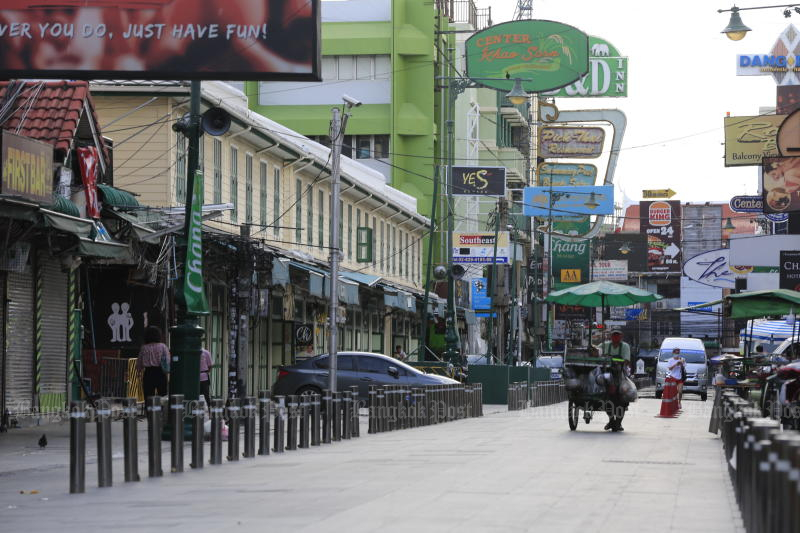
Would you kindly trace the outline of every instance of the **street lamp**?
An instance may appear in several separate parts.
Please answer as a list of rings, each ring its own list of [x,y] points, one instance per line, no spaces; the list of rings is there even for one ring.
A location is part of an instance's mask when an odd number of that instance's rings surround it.
[[[453,235],[454,229],[453,196],[453,170],[455,155],[454,117],[456,99],[467,88],[478,86],[476,82],[485,81],[509,81],[503,78],[456,78],[440,77],[447,80],[450,94],[448,105],[446,122],[448,130],[448,160],[446,178],[447,204],[447,240],[446,244],[448,271],[448,286],[445,340],[445,359],[453,365],[457,365],[461,363],[460,345],[458,333],[456,326],[455,293],[455,279],[452,274],[453,270]],[[527,101],[529,96],[523,89],[521,79],[516,78],[511,91],[505,95],[512,104],[519,105]],[[423,305],[423,328],[427,328],[427,305]],[[427,291],[429,278],[425,285]],[[496,260],[496,253],[493,265]]]
[[[783,5],[776,5],[739,8],[735,6],[729,9],[719,9],[717,13],[730,12],[731,14],[728,25],[722,31],[730,40],[737,41],[742,40],[751,29],[744,24],[738,11],[777,8],[784,8],[783,15],[787,18],[791,16],[793,8],[796,13],[800,14],[800,7],[796,4],[785,4]]]

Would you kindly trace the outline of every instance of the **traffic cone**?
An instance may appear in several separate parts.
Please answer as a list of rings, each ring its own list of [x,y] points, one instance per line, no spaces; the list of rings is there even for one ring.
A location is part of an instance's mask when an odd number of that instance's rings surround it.
[[[665,382],[664,389],[662,393],[662,402],[659,417],[672,418],[677,416],[678,409],[677,386],[677,382],[674,378],[668,377]]]

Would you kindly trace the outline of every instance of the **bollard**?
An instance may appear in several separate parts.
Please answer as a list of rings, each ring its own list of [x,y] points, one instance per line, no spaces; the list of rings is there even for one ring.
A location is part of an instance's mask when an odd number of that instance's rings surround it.
[[[330,390],[326,389],[323,391],[322,404],[323,411],[322,434],[323,443],[327,444],[331,443],[332,437],[332,420],[333,408],[332,395]]]
[[[484,413],[483,412],[483,402],[482,387],[482,383],[478,383],[477,385],[476,383],[477,389],[477,395],[478,417],[482,417]]]
[[[190,467],[194,469],[202,469],[204,465],[204,433],[205,411],[201,402],[196,400],[190,402],[192,407],[191,412],[192,417],[191,452],[191,460]]]
[[[351,386],[350,389],[352,398],[353,412],[353,419],[351,424],[352,436],[356,438],[360,437],[360,410],[359,397],[358,386]]]
[[[340,441],[342,437],[341,425],[342,421],[341,410],[342,412],[341,403],[341,392],[334,392],[332,395],[333,407],[331,416],[332,420],[332,441]]]
[[[229,426],[228,437],[228,448],[227,461],[238,461],[240,453],[239,435],[240,431],[241,409],[241,403],[239,398],[230,398],[228,401],[228,406],[227,410]]]
[[[422,406],[420,388],[411,388],[412,400],[412,411],[410,417],[411,427],[414,428],[418,427],[420,422],[420,411]]]
[[[275,402],[274,437],[274,444],[273,451],[276,453],[283,453],[285,449],[285,441],[286,415],[285,396],[275,396]]]
[[[377,391],[375,385],[370,385],[368,392],[368,402],[367,406],[368,410],[368,434],[373,434],[377,432],[377,407],[376,403],[377,399]]]
[[[385,404],[386,396],[384,387],[377,387],[376,392],[376,410],[375,414],[376,432],[379,433],[385,431]]]
[[[304,394],[300,396],[300,402],[299,413],[300,417],[299,430],[300,428],[299,445],[300,448],[309,448],[309,436],[310,398],[309,394]]]
[[[125,398],[122,400],[123,416],[124,476],[125,482],[136,482],[140,480],[138,472],[138,444],[136,420],[137,415],[136,398]]]
[[[244,398],[244,403],[242,407],[242,411],[244,426],[244,448],[243,457],[248,458],[252,458],[256,456],[255,448],[256,411],[257,409],[256,398],[252,396],[249,396]]]
[[[263,390],[259,392],[259,401],[258,405],[259,409],[259,439],[258,455],[269,455],[270,451],[269,448],[271,407],[270,402],[270,390]]]
[[[222,431],[224,408],[224,403],[222,399],[212,399],[210,409],[211,430],[210,441],[210,464],[222,464]]]
[[[108,487],[112,486],[112,468],[111,445],[111,411],[109,403],[105,400],[98,400],[98,407],[95,414],[96,416],[98,455],[97,463],[98,465],[98,487]]]
[[[171,472],[184,472],[183,459],[183,453],[184,437],[183,433],[184,403],[184,395],[180,394],[176,394],[169,397],[170,406],[170,424],[172,428],[171,435]]]
[[[321,442],[321,396],[318,394],[313,394],[311,401],[311,446],[319,446]]]
[[[298,427],[299,407],[298,398],[296,395],[289,395],[287,399],[287,405],[288,417],[286,427],[286,450],[297,450]]]
[[[85,493],[85,468],[86,446],[86,418],[85,403],[82,401],[72,401],[70,404],[70,494]]]
[[[153,396],[146,399],[147,424],[148,428],[148,473],[149,477],[161,477],[163,474],[162,468],[161,443],[161,435],[162,405],[160,396]]]
[[[342,404],[343,408],[342,419],[342,438],[346,440],[350,439],[352,435],[352,415],[353,407],[352,396],[348,390],[344,390],[342,393]]]

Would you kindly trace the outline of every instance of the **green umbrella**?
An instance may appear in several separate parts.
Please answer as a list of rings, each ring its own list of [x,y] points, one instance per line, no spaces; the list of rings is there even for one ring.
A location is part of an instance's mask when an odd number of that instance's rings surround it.
[[[573,305],[587,307],[625,306],[641,303],[653,302],[662,299],[662,296],[642,289],[606,281],[597,281],[571,287],[550,293],[546,301],[567,305]]]

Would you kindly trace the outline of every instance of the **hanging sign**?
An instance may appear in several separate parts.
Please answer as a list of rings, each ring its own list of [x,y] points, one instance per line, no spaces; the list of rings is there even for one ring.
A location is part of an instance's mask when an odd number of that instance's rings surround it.
[[[591,164],[559,163],[545,162],[538,165],[537,169],[538,179],[537,183],[541,186],[591,186],[595,184],[597,173],[597,167]]]
[[[606,186],[577,187],[524,187],[523,192],[523,215],[528,216],[551,217],[583,215],[608,215],[613,213],[613,185]]]
[[[596,158],[601,155],[603,147],[605,131],[598,127],[557,127],[547,126],[540,129],[540,150],[539,157],[544,158]]]
[[[780,257],[779,286],[782,289],[788,289],[796,291],[800,290],[800,251],[792,250],[780,250]]]
[[[758,116],[746,116],[724,117],[725,159],[724,165],[727,167],[760,165],[764,156],[778,156],[778,150],[776,139],[779,129],[787,115],[760,115]]]
[[[765,213],[785,213],[800,211],[800,157],[765,157],[763,161],[762,184],[762,193],[764,200],[763,208]]]
[[[209,310],[204,287],[202,263],[203,256],[202,241],[202,206],[204,195],[203,190],[203,173],[196,170],[191,200],[190,217],[188,227],[186,260],[185,264],[184,287],[183,292],[186,304],[187,312],[191,314],[207,314]]]
[[[543,92],[544,96],[563,97],[627,97],[627,71],[628,57],[622,57],[616,48],[607,41],[599,37],[589,36],[589,72],[579,80],[558,90]]]
[[[472,166],[468,167],[454,166],[452,169],[452,195],[502,196],[506,195],[506,167],[480,167]]]
[[[452,259],[454,263],[473,263],[490,264],[494,262],[506,265],[509,261],[509,231],[503,231],[498,232],[497,253],[495,259],[495,232],[487,232],[453,233],[453,242]]]
[[[2,159],[0,163],[0,170],[2,177],[0,192],[5,195],[18,196],[36,202],[50,204],[53,200],[53,145],[11,133],[4,130],[2,134]]]

